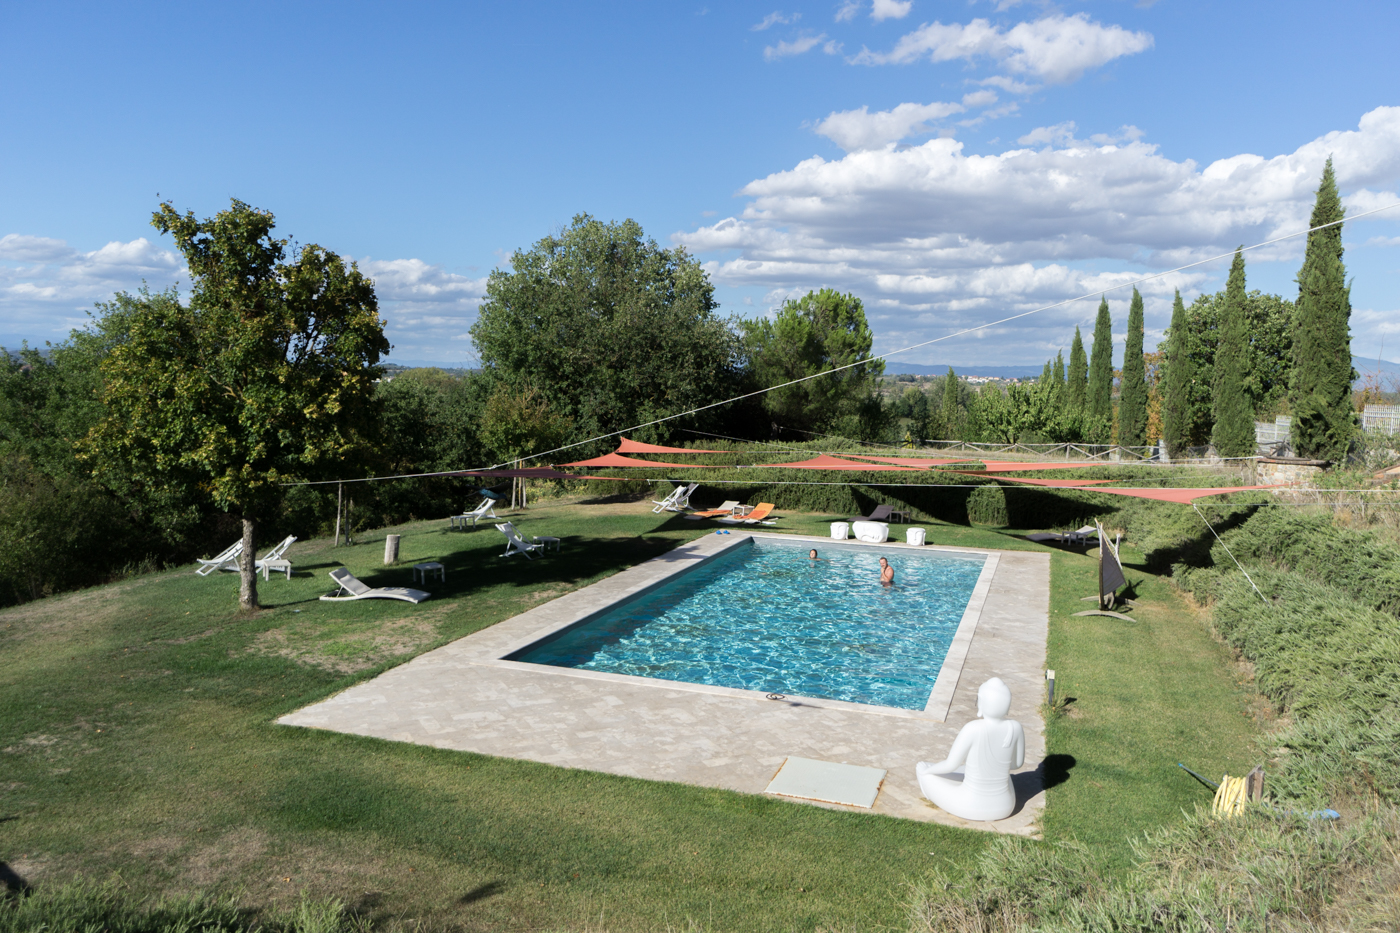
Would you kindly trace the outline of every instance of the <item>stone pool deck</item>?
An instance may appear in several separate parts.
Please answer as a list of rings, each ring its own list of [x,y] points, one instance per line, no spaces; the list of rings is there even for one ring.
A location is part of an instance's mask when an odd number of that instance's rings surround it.
[[[882,549],[895,564],[900,550],[975,552],[998,557],[980,611],[959,630],[967,651],[960,671],[945,669],[936,691],[949,694],[923,712],[796,697],[771,700],[761,693],[500,660],[571,621],[653,587],[673,575],[745,542],[747,531],[729,534],[708,536],[423,655],[326,700],[282,717],[280,723],[650,779],[761,794],[788,756],[880,768],[889,771],[872,811],[832,804],[812,805],[1026,835],[1034,834],[1044,799],[1038,768],[1045,755],[1040,705],[1043,700],[1049,590],[1049,555],[1037,553],[912,546],[896,543],[863,546]],[[990,676],[1000,676],[1013,691],[1012,717],[1023,723],[1026,735],[1026,764],[1015,776],[1019,809],[1010,819],[991,824],[966,822],[932,806],[920,794],[913,768],[918,760],[941,760],[961,726],[976,716],[976,688]],[[835,546],[830,539],[772,534],[783,541],[810,541],[819,548]]]

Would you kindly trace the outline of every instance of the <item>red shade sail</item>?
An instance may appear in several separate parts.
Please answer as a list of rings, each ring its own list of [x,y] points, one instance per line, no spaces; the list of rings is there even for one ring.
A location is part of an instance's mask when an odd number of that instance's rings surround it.
[[[645,443],[624,438],[619,441],[619,446],[616,452],[620,454],[631,453],[678,453],[689,454],[712,453],[729,453],[729,451],[679,448]]]
[[[533,468],[469,471],[452,475],[483,478],[516,478],[539,479],[615,479],[614,477],[586,476],[558,471],[550,467],[535,467]]]
[[[930,467],[954,463],[968,463],[968,458],[954,459],[911,458],[895,457],[877,457],[852,454],[848,456],[861,460],[865,460],[895,464],[908,467]]]
[[[866,462],[859,462],[833,457],[826,455],[822,455],[805,461],[786,463],[758,464],[754,465],[760,467],[802,469],[880,471],[890,471],[915,472],[915,470],[905,467]]]
[[[984,460],[986,472],[991,473],[1046,470],[1055,469],[1070,469],[1083,467],[1104,466],[1105,462],[1034,462],[992,461]]]
[[[559,466],[586,467],[650,467],[687,469],[700,468],[693,464],[682,464],[652,461],[627,457],[616,453],[612,453],[598,457],[569,463],[559,464]]]
[[[997,475],[989,478],[1002,482],[1027,484],[1046,487],[1065,488],[1085,487],[1098,484],[1118,482],[1114,480],[1046,479],[1015,478]],[[974,471],[952,470],[947,472],[973,476],[987,476],[983,471]]]
[[[1190,504],[1194,499],[1216,495],[1246,491],[1281,488],[1282,484],[1269,486],[1258,486],[1214,488],[1097,488],[1089,491],[1185,504]]]

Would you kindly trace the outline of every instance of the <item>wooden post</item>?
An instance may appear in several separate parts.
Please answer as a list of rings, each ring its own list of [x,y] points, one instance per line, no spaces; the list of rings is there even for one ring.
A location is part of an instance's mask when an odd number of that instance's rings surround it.
[[[391,565],[397,562],[399,553],[400,535],[394,534],[388,534],[385,540],[385,548],[384,561],[385,565]]]
[[[338,483],[337,510],[335,532],[335,542],[333,547],[340,547],[341,525],[341,520],[343,504],[343,483]]]

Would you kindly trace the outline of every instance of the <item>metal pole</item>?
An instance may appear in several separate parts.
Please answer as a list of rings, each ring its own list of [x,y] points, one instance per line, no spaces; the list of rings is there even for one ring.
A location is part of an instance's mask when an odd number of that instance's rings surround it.
[[[333,547],[339,547],[340,543],[341,529],[341,520],[343,501],[343,483],[338,483],[337,510],[335,533],[335,542]]]

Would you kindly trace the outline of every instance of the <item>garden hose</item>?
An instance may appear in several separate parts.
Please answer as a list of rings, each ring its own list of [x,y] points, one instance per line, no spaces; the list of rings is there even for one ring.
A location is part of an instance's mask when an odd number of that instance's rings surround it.
[[[1225,816],[1236,816],[1243,812],[1247,800],[1246,781],[1244,777],[1233,778],[1228,775],[1224,775],[1215,795],[1212,806],[1212,810],[1215,814]]]

